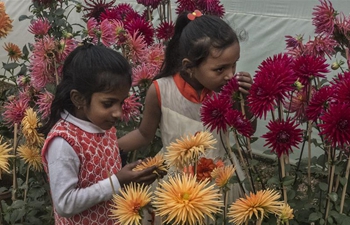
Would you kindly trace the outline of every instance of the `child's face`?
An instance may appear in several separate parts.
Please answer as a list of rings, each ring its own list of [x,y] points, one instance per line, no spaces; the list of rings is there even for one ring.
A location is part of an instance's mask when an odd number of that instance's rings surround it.
[[[129,89],[131,88],[127,85],[110,92],[97,92],[92,94],[90,105],[84,108],[85,116],[85,120],[89,121],[96,125],[102,129],[107,130],[111,128],[115,125],[118,119],[121,118],[123,112],[122,107],[124,100],[128,97]]]
[[[218,51],[217,49],[212,49],[209,55],[198,67],[194,68],[194,73],[193,75],[200,84],[206,88],[217,92],[221,90],[221,87],[225,85],[234,75],[236,71],[236,64],[240,56],[240,48],[239,43],[236,42],[228,47],[222,51]]]

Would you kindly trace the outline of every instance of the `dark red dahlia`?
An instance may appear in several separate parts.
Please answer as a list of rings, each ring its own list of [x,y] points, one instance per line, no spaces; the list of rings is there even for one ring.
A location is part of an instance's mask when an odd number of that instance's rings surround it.
[[[225,98],[220,98],[219,94],[213,94],[210,98],[209,96],[203,101],[202,106],[200,111],[201,113],[201,121],[203,122],[204,126],[207,126],[210,130],[211,131],[216,130],[217,132],[221,131],[226,132],[227,130],[227,124],[225,116],[228,110],[232,108],[232,106],[229,100]]]
[[[111,8],[114,3],[114,1],[100,0],[84,0],[86,6],[84,6],[84,17],[88,19],[93,17],[94,18],[98,21],[100,21],[100,17],[102,13]]]
[[[334,79],[333,84],[335,98],[340,102],[343,102],[350,103],[350,72],[344,72],[344,74],[338,74],[338,76]]]
[[[186,11],[191,12],[192,12],[197,9],[197,7],[195,3],[195,1],[191,0],[177,0],[176,2],[177,6],[176,10],[175,10],[177,14],[179,14]]]
[[[154,40],[154,30],[151,23],[143,18],[138,17],[128,21],[125,25],[125,29],[132,35],[137,32],[141,35],[142,35],[147,45],[149,45],[153,44]]]
[[[308,85],[311,80],[316,77],[320,77],[324,79],[325,75],[324,73],[329,73],[328,66],[330,66],[326,63],[326,59],[322,57],[317,57],[309,55],[304,55],[295,59],[293,67],[295,74],[299,80],[303,85]]]
[[[32,3],[33,1],[35,7],[47,7],[53,4],[57,4],[58,2],[62,2],[62,0],[32,0]]]
[[[345,103],[340,103],[336,104],[331,104],[328,110],[324,114],[320,116],[322,122],[319,126],[321,130],[320,135],[324,135],[325,139],[334,147],[342,147],[350,144],[350,105]]]
[[[300,142],[301,144],[302,138],[302,129],[297,128],[297,125],[294,120],[287,119],[286,121],[282,120],[270,121],[267,127],[270,130],[265,134],[262,137],[266,139],[266,144],[263,146],[267,146],[280,157],[283,153],[289,155],[290,152],[293,152],[292,147],[297,147]]]
[[[225,116],[228,126],[235,130],[240,134],[246,137],[248,137],[252,136],[254,132],[250,121],[247,119],[245,117],[240,111],[231,109],[226,112]]]
[[[319,117],[325,111],[328,106],[329,101],[331,98],[333,93],[333,89],[329,86],[324,86],[319,89],[319,90],[314,92],[306,109],[306,115],[308,119],[309,120],[316,121]]]
[[[173,36],[174,32],[174,23],[172,22],[166,22],[168,21],[160,23],[156,29],[156,35],[159,40],[167,41],[168,40]]]
[[[227,82],[222,88],[220,92],[220,95],[221,97],[230,99],[230,100],[232,104],[235,102],[240,100],[240,98],[239,87],[238,82],[235,76]]]
[[[205,14],[214,15],[219,17],[223,17],[225,13],[224,7],[222,3],[221,4],[219,0],[197,0],[197,8]]]
[[[250,91],[250,95],[248,97],[248,105],[250,106],[250,110],[256,117],[260,118],[264,117],[265,119],[268,112],[272,110],[280,103],[283,103],[288,95],[288,92],[294,90],[293,86],[296,80],[297,80],[291,67],[293,60],[292,58],[285,54],[278,54],[272,58],[270,57],[263,61],[259,67],[259,69],[254,77],[254,81],[251,87]]]
[[[128,14],[133,13],[137,13],[132,7],[129,3],[121,3],[110,9],[105,10],[102,14],[101,12],[100,20],[102,21],[105,19],[113,19],[117,20],[124,21]]]
[[[156,9],[158,7],[162,0],[137,0],[137,3],[141,4],[147,7],[151,7],[152,9]]]

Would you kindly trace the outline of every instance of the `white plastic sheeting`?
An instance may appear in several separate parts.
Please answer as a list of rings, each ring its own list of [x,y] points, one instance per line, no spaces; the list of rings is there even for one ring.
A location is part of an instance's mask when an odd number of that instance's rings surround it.
[[[225,19],[236,31],[243,31],[247,34],[247,38],[241,42],[241,55],[238,66],[238,71],[248,71],[253,75],[261,62],[268,57],[284,51],[285,45],[285,36],[288,35],[294,36],[299,34],[303,34],[305,40],[314,35],[314,28],[311,21],[313,8],[320,2],[317,0],[222,0],[226,11]],[[26,31],[29,24],[28,20],[18,22],[19,15],[29,14],[29,7],[32,0],[2,0],[5,4],[8,14],[14,19],[13,26],[13,31],[7,38],[0,40],[0,44],[2,47],[5,42],[14,42],[20,46],[33,41],[33,36]],[[350,12],[350,0],[335,0],[331,2],[336,10],[341,11],[348,16]],[[263,147],[265,141],[260,140],[253,144],[253,150],[257,153],[261,153],[267,149]],[[259,137],[266,132],[266,121],[259,121],[257,131],[255,136]],[[136,0],[130,0],[126,1],[116,1],[116,3],[127,2],[133,5],[136,10],[143,10],[142,6],[136,4]],[[0,54],[0,59],[2,63],[7,61],[6,52],[1,47]],[[80,16],[73,14],[71,18],[73,22],[81,22]],[[298,158],[299,152],[295,152],[290,158]],[[172,10],[176,9],[175,0],[171,0],[173,5]],[[175,13],[172,18],[176,18]]]

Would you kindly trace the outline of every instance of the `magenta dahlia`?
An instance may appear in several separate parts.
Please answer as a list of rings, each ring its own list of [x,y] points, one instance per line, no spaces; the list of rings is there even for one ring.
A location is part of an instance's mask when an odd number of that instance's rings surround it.
[[[151,22],[148,21],[142,18],[138,17],[138,18],[133,19],[125,23],[125,28],[131,35],[135,35],[133,34],[137,33],[142,36],[145,41],[147,45],[149,45],[153,44],[154,40],[154,30],[152,26]]]
[[[288,92],[294,90],[293,86],[296,80],[297,80],[291,67],[293,59],[286,54],[278,54],[272,58],[270,57],[263,61],[259,67],[259,69],[254,77],[254,81],[251,87],[250,91],[250,95],[248,97],[248,105],[250,106],[250,110],[256,117],[261,118],[263,117],[266,118],[267,112],[272,111],[279,103],[283,103],[288,95]]]
[[[324,33],[332,36],[334,28],[334,24],[337,13],[333,7],[331,2],[328,0],[320,0],[321,5],[318,5],[312,9],[315,11],[311,14],[313,15],[312,22],[313,20],[312,24],[316,27],[315,32],[320,34]]]
[[[225,10],[223,4],[219,1],[221,0],[197,0],[196,2],[197,4],[197,8],[205,14],[214,15],[219,17],[223,17],[225,13]]]
[[[338,74],[338,75],[334,80],[332,83],[333,83],[334,93],[335,91],[335,97],[339,102],[343,102],[350,103],[350,72],[345,72],[342,74]]]
[[[112,45],[116,42],[116,36],[114,28],[114,26],[110,20],[106,19],[102,21],[100,25],[101,37],[101,41],[106,47],[110,47]]]
[[[140,63],[143,57],[146,52],[146,43],[144,40],[143,36],[138,34],[138,32],[136,32],[132,35],[131,36],[128,32],[127,35],[127,39],[126,43],[127,47],[127,53],[126,55],[128,59],[130,59],[136,64]]]
[[[320,135],[324,135],[324,138],[334,147],[338,147],[338,146],[342,147],[350,144],[350,108],[349,104],[341,103],[337,104],[331,104],[328,109],[324,114],[320,116],[321,123],[319,126],[321,130]]]
[[[160,40],[167,41],[171,39],[174,33],[174,28],[175,26],[173,22],[172,21],[170,22],[165,21],[165,22],[160,23],[156,29],[156,37]]]
[[[38,107],[38,111],[41,115],[41,117],[44,121],[50,114],[51,104],[54,98],[54,95],[46,90],[45,91],[40,93],[37,95],[37,99],[36,103]]]
[[[157,72],[155,67],[154,67],[149,64],[143,63],[139,65],[135,67],[134,66],[132,70],[133,74],[132,77],[133,79],[132,86],[136,86],[139,85],[143,87],[147,87],[152,83],[152,79],[153,79]]]
[[[240,98],[239,87],[238,82],[235,76],[227,82],[222,88],[220,92],[220,95],[221,97],[229,99],[231,102],[231,104],[235,104],[233,103],[240,100]]]
[[[227,130],[227,123],[226,118],[225,116],[228,110],[232,108],[232,106],[229,100],[230,99],[223,98],[219,98],[221,97],[217,94],[213,94],[212,96],[207,96],[207,98],[203,101],[200,112],[201,112],[201,121],[203,122],[204,126],[207,126],[210,130],[211,131],[215,130],[219,133],[221,131],[226,132]]]
[[[124,21],[127,15],[131,13],[136,13],[135,11],[129,3],[120,3],[114,7],[110,9],[105,10],[105,12],[101,13],[100,20],[102,21],[105,19],[113,20],[117,20]]]
[[[86,6],[84,6],[84,17],[89,18],[87,19],[94,18],[98,21],[100,21],[100,15],[106,11],[107,10],[111,8],[114,2],[115,1],[99,0],[84,0]]]
[[[14,126],[15,123],[20,124],[25,114],[25,110],[29,107],[29,102],[27,98],[20,98],[16,99],[16,98],[6,102],[5,103],[2,108],[3,108],[3,112],[2,114],[4,122],[5,125],[10,128]]]
[[[163,0],[137,0],[137,3],[144,5],[146,7],[151,7],[152,9],[156,9],[162,1]]]
[[[235,130],[240,134],[246,137],[250,137],[252,136],[254,131],[253,130],[251,123],[240,111],[232,109],[229,109],[225,114],[226,122],[227,120],[227,125],[234,130]]]
[[[308,85],[311,80],[316,77],[320,77],[323,78],[327,75],[324,74],[329,72],[328,67],[329,66],[326,62],[326,59],[322,57],[317,57],[309,55],[304,55],[295,59],[293,66],[293,71],[294,69],[295,74],[299,80],[303,85]]]
[[[176,11],[177,14],[179,14],[185,11],[192,12],[197,9],[197,5],[196,7],[195,1],[191,0],[176,0],[177,7],[175,11]]]
[[[261,137],[266,138],[266,143],[264,146],[271,148],[271,152],[275,152],[279,157],[283,154],[289,155],[290,152],[293,152],[292,147],[297,147],[300,142],[301,144],[302,138],[302,129],[297,128],[298,126],[294,120],[289,119],[285,120],[270,121],[267,127],[269,131]]]
[[[328,36],[320,35],[322,36],[318,36],[314,37],[314,40],[309,40],[305,45],[305,54],[317,57],[325,57],[326,54],[329,58],[335,53],[335,49],[338,45],[337,41],[332,38],[333,37]]]
[[[334,91],[333,87],[327,86],[323,86],[318,90],[313,93],[306,109],[306,115],[309,121],[310,120],[315,121],[320,117],[318,116],[322,115],[327,108],[330,100]]]

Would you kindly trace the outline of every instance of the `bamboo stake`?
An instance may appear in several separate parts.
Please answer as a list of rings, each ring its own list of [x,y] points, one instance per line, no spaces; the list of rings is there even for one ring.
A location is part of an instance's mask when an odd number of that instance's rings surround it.
[[[350,169],[350,158],[348,158],[347,163],[346,172],[345,174],[346,182],[343,187],[341,198],[340,209],[340,214],[344,213],[343,212],[343,209],[344,205],[346,192],[347,188],[348,181]]]
[[[311,124],[312,126],[312,122],[310,119],[308,122],[308,129],[307,133],[308,137],[308,172],[307,170],[308,176],[308,185],[311,186],[311,156],[312,158],[311,153],[311,138],[312,128]]]
[[[12,197],[12,201],[15,201],[16,199],[17,184],[16,167],[16,158],[14,159],[13,168],[13,182]],[[14,125],[14,142],[13,144],[14,156],[16,156],[17,142],[18,129],[18,125],[16,122]]]
[[[334,164],[335,156],[335,148],[333,148],[332,147],[330,156],[332,161],[331,160],[332,165],[329,173],[330,179],[329,177],[328,190],[328,195],[332,192],[332,188],[334,179],[335,163]],[[327,196],[326,208],[325,212],[325,216],[324,221],[325,219],[325,225],[327,225],[328,221],[329,212],[330,208],[330,198],[331,197]]]

